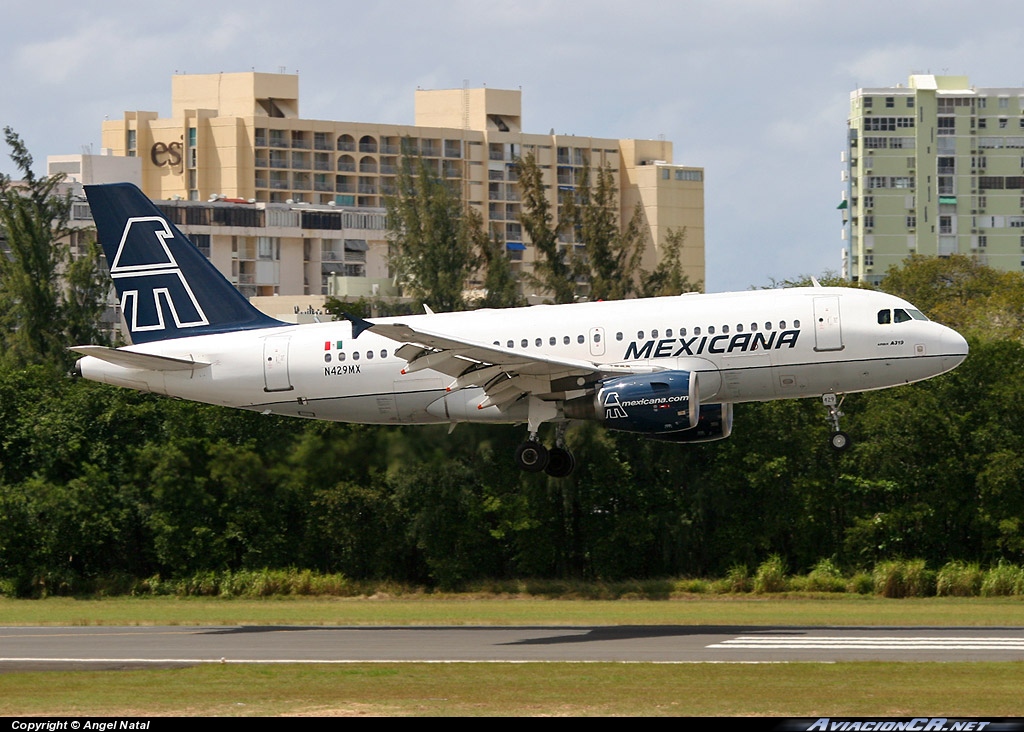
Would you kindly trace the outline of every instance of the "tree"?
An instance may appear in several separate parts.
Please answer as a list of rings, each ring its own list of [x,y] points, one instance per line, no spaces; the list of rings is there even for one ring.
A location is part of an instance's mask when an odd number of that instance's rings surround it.
[[[475,228],[480,218],[470,216],[460,197],[421,156],[404,153],[396,180],[396,192],[385,199],[388,215],[389,236],[393,249],[390,261],[403,288],[419,302],[440,311],[464,310],[466,305],[463,294],[468,278],[477,270],[478,259],[474,250]]]
[[[477,232],[476,245],[484,273],[483,286],[486,293],[480,304],[481,307],[497,308],[516,307],[524,304],[524,300],[520,294],[518,277],[511,267],[504,242],[497,237],[484,235],[482,223],[472,226],[473,231]],[[474,210],[469,210],[469,215],[479,219],[480,215]]]
[[[899,266],[889,269],[880,289],[905,298],[932,318],[959,331],[964,335],[987,339],[1005,338],[1020,339],[1024,336],[1024,273],[997,270],[982,264],[978,260],[962,255],[943,257],[928,257],[921,255],[913,255]]]
[[[555,225],[550,203],[543,182],[542,172],[533,155],[529,154],[516,162],[516,170],[522,197],[522,210],[520,222],[538,254],[533,271],[524,276],[530,284],[551,294],[552,300],[557,303],[572,303],[576,296],[576,284],[573,264],[559,244],[559,227]]]
[[[7,175],[0,175],[0,229],[5,237],[9,250],[6,256],[0,256],[0,334],[6,359],[14,364],[41,363],[67,364],[66,347],[84,337],[95,343],[98,336],[96,325],[106,290],[100,286],[98,249],[94,245],[87,249],[88,255],[79,261],[73,261],[67,241],[72,232],[69,223],[71,207],[70,193],[58,194],[58,188],[64,178],[62,174],[40,178],[32,172],[33,160],[21,139],[10,127],[5,127],[5,138],[22,179],[15,184]]]
[[[620,227],[617,214],[618,202],[614,179],[610,167],[606,164],[597,171],[593,185],[589,165],[580,171],[577,181],[575,201],[570,197],[566,211],[567,217],[573,226],[577,242],[584,244],[586,257],[582,273],[590,283],[590,299],[597,300],[624,299],[639,293],[640,264],[646,245],[646,233],[642,220],[642,208],[638,202],[626,227]]]
[[[686,237],[686,228],[674,230],[669,228],[666,234],[661,256],[654,270],[650,272],[642,271],[639,291],[640,297],[652,297],[677,295],[692,291],[702,290],[702,282],[691,283],[682,266],[682,250]]]

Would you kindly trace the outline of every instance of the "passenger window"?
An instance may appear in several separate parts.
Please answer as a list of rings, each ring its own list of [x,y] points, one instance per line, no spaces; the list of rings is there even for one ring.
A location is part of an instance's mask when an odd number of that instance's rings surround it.
[[[743,331],[743,325],[741,324],[737,324],[736,327],[736,329],[738,333],[742,333]]]
[[[750,329],[752,332],[756,332],[758,328],[757,329],[757,324],[758,323],[755,322],[751,323]]]
[[[891,314],[889,310],[879,310],[877,318],[879,324],[889,324],[891,321]]]
[[[595,332],[593,338],[594,343],[599,343],[601,340],[601,336],[599,332]]]
[[[343,351],[338,354],[338,360],[342,362],[346,360],[346,355]]]
[[[770,322],[766,322],[765,325],[765,330],[768,331],[772,330],[772,325]]]
[[[537,338],[535,341],[535,346],[537,347],[541,347],[542,345],[542,340],[541,338]]]
[[[779,327],[781,330],[785,330],[786,328],[786,321],[780,321]]]
[[[798,320],[794,320],[793,327],[797,329],[801,328],[800,327],[800,321]]]
[[[714,326],[709,326],[708,328],[708,332],[709,334],[713,334],[716,332]]]
[[[366,358],[368,359],[372,359],[373,357],[373,351],[371,350],[366,353]]]
[[[622,332],[617,332],[616,335],[616,340],[618,341],[622,341],[624,336]]]
[[[551,346],[555,346],[557,342],[556,338],[552,336],[552,337],[549,338],[549,345]]]
[[[507,343],[507,347],[509,348],[513,348],[514,346],[514,341],[510,340],[508,340]]]
[[[577,336],[577,342],[581,344],[585,343],[585,338],[582,334]]]
[[[521,346],[522,348],[526,348],[528,345],[528,340],[526,339],[522,339],[521,342]]]
[[[570,344],[570,337],[566,335],[566,336],[563,337],[563,344],[567,345]]]
[[[380,354],[381,359],[386,359],[388,355],[388,351],[386,350],[382,350]]]
[[[693,331],[695,336],[697,336],[701,335],[701,328],[699,327],[695,327]]]
[[[657,339],[659,331],[657,329],[653,329],[651,333],[651,338],[653,339]]]
[[[679,329],[679,333],[681,337],[685,337],[687,333],[687,331],[685,327]]]
[[[724,325],[722,328],[723,335],[729,333],[729,327],[728,325]]]
[[[353,352],[352,356],[353,360],[359,360],[360,356],[359,352]]]
[[[667,329],[666,328],[665,337],[667,338],[671,338],[673,334],[673,332],[671,328]]]
[[[638,331],[637,335],[637,339],[639,340],[643,340],[644,338],[644,331]]]

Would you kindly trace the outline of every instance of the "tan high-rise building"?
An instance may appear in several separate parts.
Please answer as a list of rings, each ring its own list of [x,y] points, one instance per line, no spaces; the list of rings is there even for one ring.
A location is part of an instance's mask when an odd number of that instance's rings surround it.
[[[156,112],[128,111],[121,120],[103,122],[103,146],[118,154],[142,159],[142,189],[153,199],[200,201],[228,200],[253,202],[256,206],[282,204],[303,211],[367,213],[357,237],[349,237],[344,229],[304,228],[302,240],[295,242],[233,242],[234,250],[264,247],[269,252],[303,252],[304,265],[277,267],[278,282],[252,282],[258,294],[295,294],[327,292],[322,270],[350,239],[365,242],[379,262],[386,260],[386,230],[366,231],[381,223],[386,196],[393,191],[401,157],[406,151],[418,154],[441,176],[461,188],[463,199],[481,212],[488,230],[502,239],[517,270],[532,269],[534,253],[519,221],[521,206],[515,171],[516,160],[532,153],[541,165],[553,211],[557,211],[559,192],[574,190],[581,170],[608,166],[614,175],[620,198],[620,219],[626,220],[639,202],[650,236],[643,267],[653,269],[668,230],[686,229],[682,260],[685,273],[692,282],[704,282],[703,169],[672,164],[672,142],[661,140],[624,140],[522,132],[521,91],[489,88],[416,91],[414,125],[312,120],[300,118],[298,75],[250,73],[173,76],[171,117],[161,119]],[[304,284],[286,283],[279,277],[291,270]],[[585,246],[585,242],[573,242],[569,232],[564,246]]]
[[[852,93],[844,176],[849,185],[843,199],[844,235],[850,240],[843,269],[848,279],[879,283],[888,269],[913,253],[936,256],[967,254],[994,268],[1020,271],[1024,264],[1024,88],[973,88],[965,76],[912,75],[907,86],[859,89]]]

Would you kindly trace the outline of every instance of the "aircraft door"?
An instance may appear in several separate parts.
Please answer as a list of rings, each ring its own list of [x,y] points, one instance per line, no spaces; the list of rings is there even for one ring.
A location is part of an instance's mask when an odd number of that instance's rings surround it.
[[[839,296],[814,297],[815,351],[834,351],[843,349],[839,303]]]
[[[605,353],[605,337],[604,328],[596,327],[589,330],[589,344],[591,356],[603,356]]]
[[[289,335],[267,337],[264,342],[264,363],[265,391],[270,392],[288,391],[293,389],[290,379],[288,360],[288,354],[290,337]]]

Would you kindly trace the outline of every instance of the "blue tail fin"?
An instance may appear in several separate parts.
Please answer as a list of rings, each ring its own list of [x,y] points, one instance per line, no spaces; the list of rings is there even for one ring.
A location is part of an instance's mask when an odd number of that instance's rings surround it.
[[[258,311],[160,211],[136,186],[126,183],[85,186],[100,242],[105,253],[131,339],[135,344],[197,335],[280,326],[287,325]]]

